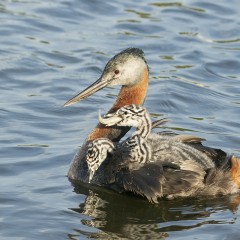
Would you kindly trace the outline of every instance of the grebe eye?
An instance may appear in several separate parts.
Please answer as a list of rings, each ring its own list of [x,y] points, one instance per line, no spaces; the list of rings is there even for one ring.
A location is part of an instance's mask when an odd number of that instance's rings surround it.
[[[117,69],[113,72],[116,74],[119,74],[120,71]]]

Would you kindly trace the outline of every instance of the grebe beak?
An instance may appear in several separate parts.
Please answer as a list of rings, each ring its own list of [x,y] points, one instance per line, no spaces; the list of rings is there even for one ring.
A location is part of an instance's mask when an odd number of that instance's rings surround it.
[[[87,182],[91,183],[92,177],[93,179],[94,172],[90,170],[89,175],[89,181]]]
[[[112,126],[117,124],[123,120],[120,116],[113,114],[108,114],[103,117],[102,118],[101,114],[99,110],[98,118],[99,122],[103,124],[104,125],[108,126]]]
[[[88,97],[94,93],[100,90],[105,87],[110,83],[112,79],[108,80],[104,80],[101,76],[98,80],[81,92],[79,93],[75,96],[69,100],[64,104],[64,107],[69,106],[79,101]]]

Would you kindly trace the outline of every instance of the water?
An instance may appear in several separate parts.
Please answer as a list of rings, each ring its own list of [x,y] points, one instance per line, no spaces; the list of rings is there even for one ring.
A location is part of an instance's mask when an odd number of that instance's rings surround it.
[[[240,154],[239,118],[240,114],[240,30],[240,3],[236,0],[229,1],[221,0],[216,2],[185,0],[175,2],[167,1],[127,1],[67,0],[63,1],[5,0],[0,2],[0,79],[1,83],[0,106],[0,191],[0,239],[20,240],[25,239],[182,239],[239,239],[240,215],[236,197],[220,197],[213,199],[191,199],[168,201],[163,200],[157,205],[150,204],[145,200],[131,196],[121,195],[102,189],[81,185],[74,189],[66,177],[71,160],[88,133],[97,124],[97,111],[100,107],[103,112],[110,108],[119,88],[104,89],[82,102],[68,108],[61,107],[65,101],[97,79],[107,60],[116,53],[128,47],[138,47],[143,49],[150,68],[150,85],[145,105],[155,118],[163,116],[171,119],[167,127],[186,134],[194,134],[207,140],[206,145],[220,148],[231,153]]]

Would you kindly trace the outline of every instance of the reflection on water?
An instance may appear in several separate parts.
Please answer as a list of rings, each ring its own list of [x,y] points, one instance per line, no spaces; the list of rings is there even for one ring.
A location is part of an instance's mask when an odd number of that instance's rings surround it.
[[[85,201],[79,205],[79,208],[73,208],[71,210],[90,217],[89,219],[80,220],[82,224],[101,230],[100,232],[90,234],[91,238],[110,239],[164,239],[169,236],[168,232],[183,231],[198,228],[204,225],[211,225],[232,224],[236,223],[237,217],[235,214],[238,208],[240,201],[240,195],[225,197],[212,198],[210,203],[206,204],[206,199],[191,199],[191,204],[189,204],[189,199],[180,199],[171,201],[165,200],[159,201],[159,204],[150,204],[146,200],[127,195],[119,195],[111,191],[101,189],[97,187],[92,187],[89,190],[89,185],[74,183],[74,189],[76,193],[86,195]],[[225,218],[216,220],[214,216],[220,212],[224,212]]]

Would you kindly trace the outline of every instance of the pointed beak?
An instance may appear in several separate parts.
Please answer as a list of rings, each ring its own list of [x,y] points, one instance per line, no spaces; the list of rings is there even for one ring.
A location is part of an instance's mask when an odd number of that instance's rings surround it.
[[[79,93],[75,96],[69,100],[64,104],[64,107],[69,106],[79,101],[88,97],[98,91],[107,86],[111,81],[112,80],[103,80],[101,76],[98,80],[81,92]]]
[[[120,122],[122,121],[122,119],[119,115],[112,113],[114,114],[108,114],[103,117],[102,118],[101,114],[99,110],[99,114],[98,116],[99,122],[107,126],[111,126],[116,125]]]
[[[93,177],[94,173],[95,172],[90,170],[89,173],[89,181],[88,182],[90,183]]]

